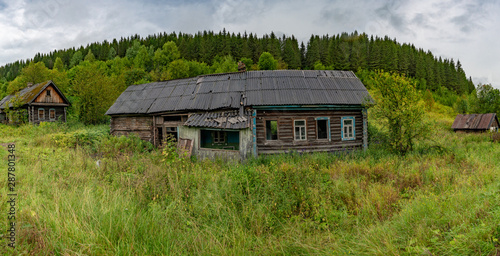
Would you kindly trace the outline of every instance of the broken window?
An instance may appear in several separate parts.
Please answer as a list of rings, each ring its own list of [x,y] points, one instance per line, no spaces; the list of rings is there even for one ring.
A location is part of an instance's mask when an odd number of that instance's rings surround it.
[[[45,120],[45,112],[43,108],[39,108],[38,111],[38,119],[41,120]]]
[[[55,109],[49,109],[49,118],[51,121],[56,120],[56,113]]]
[[[277,140],[278,138],[278,124],[277,120],[266,120],[266,140]]]
[[[329,122],[328,118],[319,118],[316,120],[317,124],[317,139],[329,139]]]
[[[177,127],[165,127],[166,134],[166,138],[169,140],[177,141],[178,137]]]
[[[201,130],[201,136],[200,147],[203,148],[221,149],[230,150],[239,150],[239,131],[233,131],[211,130]]]

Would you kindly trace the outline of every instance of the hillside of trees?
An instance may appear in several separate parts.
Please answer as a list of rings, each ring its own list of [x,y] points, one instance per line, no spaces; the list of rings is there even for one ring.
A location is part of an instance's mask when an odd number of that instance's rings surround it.
[[[416,81],[419,91],[432,93],[434,99],[445,105],[453,106],[460,112],[469,112],[473,109],[480,112],[485,110],[470,107],[473,102],[475,107],[480,100],[469,95],[480,95],[471,80],[466,75],[460,62],[435,56],[429,51],[418,49],[413,45],[397,43],[396,39],[376,37],[356,33],[344,33],[333,36],[324,36],[312,35],[306,45],[298,42],[294,35],[278,37],[273,33],[259,37],[255,34],[239,34],[229,33],[224,30],[218,33],[206,31],[195,34],[165,33],[150,36],[143,38],[137,35],[118,40],[98,42],[76,48],[58,50],[45,54],[38,53],[30,60],[22,60],[0,67],[0,97],[11,94],[24,88],[28,82],[38,83],[50,79],[54,81],[73,103],[73,114],[86,123],[98,123],[106,120],[104,112],[128,85],[196,76],[203,74],[231,72],[237,71],[237,62],[241,61],[246,64],[247,70],[270,69],[321,69],[354,70],[362,80],[372,72],[380,70],[402,74]],[[488,87],[488,98],[493,91],[493,101],[500,98],[500,94],[495,96],[498,90]]]

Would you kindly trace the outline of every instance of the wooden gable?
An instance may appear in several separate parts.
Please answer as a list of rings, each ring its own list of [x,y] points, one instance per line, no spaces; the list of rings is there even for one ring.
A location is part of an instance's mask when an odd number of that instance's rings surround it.
[[[50,103],[63,104],[67,103],[59,93],[58,90],[55,89],[53,85],[50,85],[45,88],[33,102],[38,103]]]

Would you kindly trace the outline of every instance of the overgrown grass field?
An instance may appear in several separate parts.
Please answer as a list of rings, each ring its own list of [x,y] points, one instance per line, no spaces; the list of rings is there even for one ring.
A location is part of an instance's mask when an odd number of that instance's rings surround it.
[[[403,156],[390,153],[374,140],[367,151],[306,154],[293,153],[273,156],[264,156],[241,163],[177,158],[172,150],[157,150],[137,138],[111,137],[108,126],[90,126],[59,124],[15,127],[0,125],[0,167],[2,171],[0,196],[3,225],[0,253],[4,255],[499,255],[500,248],[500,143],[492,143],[489,134],[456,134],[450,129],[453,118],[438,111],[428,117],[435,121],[430,140],[418,143],[416,150]],[[16,249],[8,248],[7,195],[7,143],[16,143]],[[371,128],[371,134],[376,138],[377,128]]]

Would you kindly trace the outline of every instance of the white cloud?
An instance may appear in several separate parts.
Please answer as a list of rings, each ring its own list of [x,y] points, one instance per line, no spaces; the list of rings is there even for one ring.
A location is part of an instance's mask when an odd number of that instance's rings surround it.
[[[67,0],[41,0],[27,1],[7,0],[0,3],[0,30],[3,35],[0,39],[0,65],[21,59],[32,58],[36,52],[47,53],[55,49],[68,48],[138,34],[142,36],[164,32],[172,32],[195,33],[206,30],[220,31],[225,27],[228,32],[241,33],[256,33],[260,36],[270,33],[292,35],[306,43],[311,34],[323,35],[357,31],[394,38],[401,42],[412,43],[417,47],[432,51],[436,55],[460,60],[466,72],[478,82],[492,83],[495,87],[500,88],[499,61],[500,51],[496,45],[498,40],[497,28],[500,27],[500,19],[497,14],[500,10],[500,4],[492,0],[487,1],[455,0],[388,1],[368,0],[347,2],[338,0],[314,0],[310,1],[288,0],[267,1],[261,0],[250,1],[236,0],[191,0],[187,1],[175,0],[162,1],[108,0],[71,1]]]

